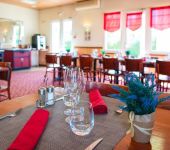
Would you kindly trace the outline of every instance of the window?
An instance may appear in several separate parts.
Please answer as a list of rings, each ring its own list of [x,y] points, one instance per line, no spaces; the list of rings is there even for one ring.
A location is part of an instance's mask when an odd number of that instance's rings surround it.
[[[170,52],[170,20],[170,6],[166,6],[168,7],[151,8],[151,25],[150,23],[151,29],[151,50],[155,52]]]
[[[121,37],[120,22],[120,12],[115,12],[113,13],[105,13],[104,16],[104,22],[105,38],[105,48],[108,50],[119,50],[121,45],[120,42]]]
[[[59,52],[63,50],[64,52],[66,49],[70,49],[71,51],[72,45],[72,20],[70,19],[65,19],[67,20],[59,21],[52,22],[52,51],[55,52]]]
[[[72,21],[70,20],[64,20],[63,23],[63,35],[62,33],[63,37],[63,45],[62,43],[63,47],[63,48],[68,49],[72,50],[71,49],[72,45]]]
[[[130,51],[130,55],[136,57],[137,57],[142,53],[143,49],[143,47],[144,31],[142,27],[142,12],[137,12],[135,13],[127,13],[126,20],[126,44],[125,48]]]
[[[60,23],[58,20],[57,22],[53,22],[52,25],[52,51],[55,52],[59,52],[60,48]]]

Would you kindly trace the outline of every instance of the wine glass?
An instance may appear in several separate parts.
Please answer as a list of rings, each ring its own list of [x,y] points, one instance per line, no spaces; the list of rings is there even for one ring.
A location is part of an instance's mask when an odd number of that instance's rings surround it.
[[[74,109],[72,109],[70,117],[70,123],[69,121],[70,127],[73,133],[80,136],[84,136],[89,134],[93,128],[94,126],[94,114],[93,110],[92,105],[91,103],[85,101],[81,101],[81,102],[74,106]]]
[[[79,103],[79,97],[80,91],[79,93],[80,79],[80,69],[78,68],[68,68],[65,73],[64,82],[64,86],[66,91],[68,95],[68,96],[64,98],[64,104],[69,107],[72,107],[78,103]],[[71,109],[66,109],[64,112],[64,114],[69,116],[71,111]],[[69,122],[70,117],[67,117],[66,120],[66,122]]]

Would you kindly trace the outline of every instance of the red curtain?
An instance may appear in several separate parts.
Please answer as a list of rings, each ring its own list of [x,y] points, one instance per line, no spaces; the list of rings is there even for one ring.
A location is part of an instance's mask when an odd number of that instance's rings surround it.
[[[113,13],[105,13],[104,16],[104,30],[109,32],[113,32],[119,30],[120,26],[120,12],[115,12]]]
[[[167,6],[165,7],[151,8],[151,22],[150,26],[153,28],[160,30],[164,30],[165,29],[170,28],[170,6]]]
[[[126,19],[126,27],[133,31],[134,31],[140,28],[142,23],[142,12],[138,12],[136,13],[128,13]]]

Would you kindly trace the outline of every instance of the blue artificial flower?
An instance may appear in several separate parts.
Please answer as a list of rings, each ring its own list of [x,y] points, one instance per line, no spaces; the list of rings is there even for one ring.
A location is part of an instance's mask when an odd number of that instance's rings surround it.
[[[122,102],[126,104],[124,105],[128,106],[122,109],[125,110],[129,112],[132,111],[136,114],[138,115],[149,114],[155,111],[156,108],[158,104],[162,102],[170,99],[170,96],[158,100],[159,98],[160,93],[156,92],[156,87],[154,75],[152,74],[146,77],[145,81],[143,84],[140,80],[135,74],[131,73],[125,76],[125,82],[126,82],[128,87],[128,91],[125,90],[118,86],[112,86],[113,89],[119,92],[119,94],[110,94],[109,96],[120,100]]]

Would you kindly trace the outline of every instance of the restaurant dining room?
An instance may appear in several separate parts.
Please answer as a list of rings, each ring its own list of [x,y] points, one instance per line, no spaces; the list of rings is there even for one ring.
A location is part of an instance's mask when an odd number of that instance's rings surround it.
[[[0,111],[0,150],[170,150],[170,55],[170,0],[0,0]]]

